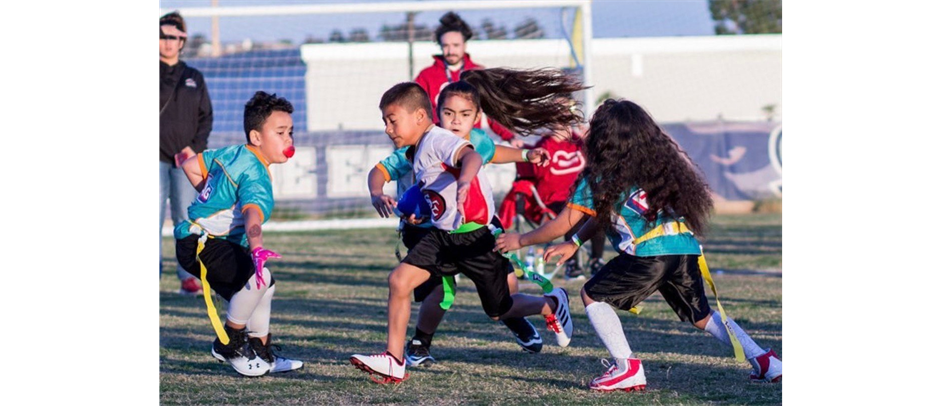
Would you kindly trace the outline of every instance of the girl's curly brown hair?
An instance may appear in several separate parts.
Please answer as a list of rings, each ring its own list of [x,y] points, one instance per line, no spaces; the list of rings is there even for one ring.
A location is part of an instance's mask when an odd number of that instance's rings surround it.
[[[595,219],[606,229],[612,227],[611,215],[605,215],[623,204],[631,187],[638,186],[646,192],[648,209],[644,214],[645,219],[653,223],[659,213],[677,219],[683,217],[688,227],[697,234],[706,232],[709,217],[713,204],[708,185],[701,175],[699,169],[673,139],[662,130],[642,107],[630,101],[608,99],[597,109],[590,123],[590,130],[585,142],[586,166],[576,184],[584,179],[590,188],[595,209],[599,214]]]

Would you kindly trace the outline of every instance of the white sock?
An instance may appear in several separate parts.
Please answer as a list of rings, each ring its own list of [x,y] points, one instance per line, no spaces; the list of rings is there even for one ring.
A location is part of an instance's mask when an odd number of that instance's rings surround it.
[[[271,309],[271,304],[273,296],[275,292],[275,286],[269,287],[256,307],[250,318],[246,324],[246,328],[249,336],[259,338],[266,337],[269,333],[269,328]]]
[[[631,356],[632,352],[630,348],[620,320],[614,310],[609,304],[602,302],[595,302],[585,307],[586,313],[597,334],[607,349],[618,365],[618,369],[622,371],[627,368],[627,359]]]
[[[231,299],[227,311],[227,320],[237,324],[246,324],[259,304],[265,294],[269,289],[271,281],[271,275],[268,268],[263,268],[263,279],[265,283],[260,289],[256,287],[255,275],[251,276],[243,288],[234,294]]]
[[[747,359],[754,358],[767,352],[761,348],[752,340],[750,336],[739,327],[732,318],[727,317],[727,322],[730,328],[736,336],[742,346]],[[723,326],[721,316],[718,311],[713,311],[706,325],[705,330],[720,341],[732,347],[732,343],[728,334],[727,329]]]

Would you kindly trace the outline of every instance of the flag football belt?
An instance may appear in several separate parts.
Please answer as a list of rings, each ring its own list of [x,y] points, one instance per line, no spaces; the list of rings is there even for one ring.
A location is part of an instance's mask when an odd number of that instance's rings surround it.
[[[739,361],[745,361],[744,351],[740,342],[728,324],[726,313],[720,302],[716,287],[711,275],[701,247],[701,253],[698,260],[698,265],[702,277],[710,287],[714,295],[717,307],[721,316],[722,322],[727,331],[734,350],[735,357]],[[674,235],[693,232],[683,223],[677,222],[668,222],[657,227],[633,241],[635,246],[651,239],[668,235]]]
[[[217,310],[215,306],[210,292],[211,288],[207,280],[207,270],[205,265],[200,257],[201,253],[205,247],[205,243],[210,236],[204,230],[199,239],[197,249],[197,257],[200,267],[200,278],[202,283],[204,300],[206,304],[208,316],[218,338],[223,345],[229,345],[229,338],[223,327],[223,325],[218,316]]]

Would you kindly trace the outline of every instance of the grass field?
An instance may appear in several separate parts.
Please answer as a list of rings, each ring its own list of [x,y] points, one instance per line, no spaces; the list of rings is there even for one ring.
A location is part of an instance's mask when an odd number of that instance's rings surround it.
[[[585,315],[578,293],[583,281],[552,280],[570,292],[575,334],[569,347],[559,348],[539,317],[529,318],[544,337],[545,346],[540,354],[524,354],[514,341],[508,330],[484,315],[472,284],[460,283],[455,302],[435,336],[431,353],[440,361],[429,368],[409,369],[412,377],[400,385],[376,385],[347,361],[351,354],[380,352],[385,348],[387,275],[395,265],[396,233],[392,230],[355,230],[265,234],[265,245],[284,256],[268,263],[276,278],[277,289],[273,305],[272,332],[276,343],[284,346],[283,354],[306,362],[303,370],[257,378],[240,377],[228,364],[216,362],[208,352],[214,336],[201,297],[177,296],[179,285],[174,271],[172,239],[164,239],[160,302],[160,403],[165,404],[513,404],[645,404],[697,405],[702,404],[782,404],[782,384],[751,384],[747,378],[751,369],[746,363],[737,363],[730,350],[689,324],[681,323],[657,293],[644,302],[641,315],[620,312],[633,351],[644,363],[648,384],[645,393],[592,393],[586,388],[590,380],[605,370],[598,360],[609,357]],[[780,214],[716,217],[704,245],[724,308],[762,347],[772,347],[782,356],[782,227]],[[523,292],[538,294],[535,284],[521,283]],[[417,305],[413,305],[409,335],[417,316]],[[609,246],[605,259],[614,255]]]

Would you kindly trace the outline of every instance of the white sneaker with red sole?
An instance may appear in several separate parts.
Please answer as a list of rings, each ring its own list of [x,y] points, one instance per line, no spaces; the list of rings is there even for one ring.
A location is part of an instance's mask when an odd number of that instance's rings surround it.
[[[589,388],[596,391],[607,392],[618,390],[622,390],[628,392],[645,390],[646,384],[646,380],[643,367],[639,359],[631,359],[627,359],[628,367],[625,371],[618,371],[617,364],[611,364],[606,360],[602,360],[604,365],[609,367],[607,371],[602,375],[593,379],[590,383]]]
[[[354,354],[350,359],[351,364],[358,368],[370,374],[370,378],[375,382],[380,384],[399,383],[409,378],[409,374],[405,373],[405,362],[396,360],[388,351],[381,354],[371,355]],[[381,379],[374,378],[374,375],[378,375]]]

